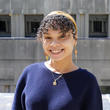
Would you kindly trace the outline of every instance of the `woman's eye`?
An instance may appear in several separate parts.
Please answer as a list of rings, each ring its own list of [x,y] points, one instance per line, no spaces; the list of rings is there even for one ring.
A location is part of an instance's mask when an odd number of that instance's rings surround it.
[[[45,37],[45,39],[49,40],[50,39],[52,38],[50,37]]]
[[[65,38],[65,36],[60,36],[60,38]]]

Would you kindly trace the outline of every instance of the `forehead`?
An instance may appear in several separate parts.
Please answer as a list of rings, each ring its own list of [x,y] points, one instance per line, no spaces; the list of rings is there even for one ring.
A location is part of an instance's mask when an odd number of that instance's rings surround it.
[[[63,36],[70,34],[72,31],[71,30],[67,32],[65,32],[65,33],[60,30],[56,30],[50,29],[47,31],[48,32],[43,35],[46,36],[60,36],[65,35]]]
[[[63,34],[63,33],[60,29],[56,30],[52,29],[48,29],[48,30],[45,34],[44,32],[45,35],[56,34]]]

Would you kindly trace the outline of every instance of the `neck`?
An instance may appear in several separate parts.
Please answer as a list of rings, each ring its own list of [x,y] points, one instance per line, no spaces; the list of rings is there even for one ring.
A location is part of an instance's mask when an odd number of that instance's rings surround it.
[[[79,68],[75,65],[74,64],[72,61],[73,60],[69,60],[57,61],[49,60],[47,63],[48,67],[54,71],[55,72],[63,73],[67,73],[75,70]]]

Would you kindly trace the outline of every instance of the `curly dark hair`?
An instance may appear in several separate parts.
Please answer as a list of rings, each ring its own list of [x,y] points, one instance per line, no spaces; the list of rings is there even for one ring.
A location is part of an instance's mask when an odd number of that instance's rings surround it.
[[[54,15],[51,15],[44,17],[45,18],[41,21],[40,26],[37,31],[37,36],[38,40],[40,38],[42,38],[43,34],[48,33],[48,29],[51,29],[56,30],[60,29],[63,34],[64,34],[70,30],[74,31],[73,32],[73,37],[75,37],[74,33],[75,35],[75,27],[73,22],[66,17],[62,15],[52,14]]]

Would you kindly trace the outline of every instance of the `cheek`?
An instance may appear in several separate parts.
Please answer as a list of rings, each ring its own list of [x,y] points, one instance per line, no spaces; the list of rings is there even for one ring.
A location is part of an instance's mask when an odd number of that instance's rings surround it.
[[[72,41],[68,42],[67,41],[64,45],[70,50],[73,50],[74,46],[74,42]]]
[[[69,45],[68,48],[69,51],[72,52],[74,47],[72,46],[74,45]]]
[[[43,50],[46,52],[48,48],[48,44],[46,43],[42,43]]]

